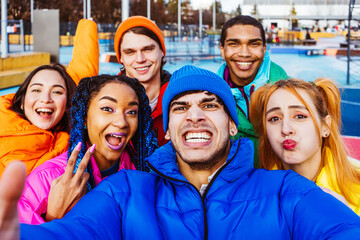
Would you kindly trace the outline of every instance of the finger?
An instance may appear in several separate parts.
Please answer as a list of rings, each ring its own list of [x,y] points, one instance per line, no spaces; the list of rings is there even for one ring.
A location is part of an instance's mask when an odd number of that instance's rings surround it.
[[[91,157],[95,149],[96,145],[94,143],[87,151],[84,156],[79,165],[74,176],[74,180],[77,181],[79,181],[87,167]]]
[[[0,223],[1,231],[16,231],[16,228],[18,228],[17,211],[17,202],[21,195],[24,186],[26,175],[26,169],[25,164],[19,161],[11,163],[5,170],[2,176],[0,183]]]
[[[80,186],[79,186],[81,190],[80,193],[73,201],[67,209],[66,213],[67,212],[70,211],[75,204],[87,193],[87,182],[90,176],[91,175],[87,172],[85,172],[82,177],[81,180]]]
[[[0,183],[0,196],[2,200],[5,200],[16,201],[20,198],[23,188],[25,182],[26,174],[26,168],[25,164],[19,161],[15,161],[8,165],[5,170],[2,176]]]
[[[62,179],[64,175],[65,174],[61,175],[53,180],[51,184],[51,186],[56,185],[59,181],[60,183],[61,178]]]
[[[74,149],[71,154],[68,160],[67,166],[66,166],[65,170],[64,177],[69,179],[73,177],[73,173],[76,163],[78,155],[81,149],[81,142],[79,142]]]
[[[85,187],[85,191],[86,190],[86,186],[88,179],[89,181],[90,175],[88,172],[85,172],[81,178],[81,182],[80,185],[81,187]]]

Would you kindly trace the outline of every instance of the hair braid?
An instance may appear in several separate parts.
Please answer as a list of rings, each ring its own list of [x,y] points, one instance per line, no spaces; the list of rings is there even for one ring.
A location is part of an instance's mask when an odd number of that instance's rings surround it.
[[[149,171],[148,167],[146,166],[145,159],[152,154],[157,147],[157,140],[152,130],[152,125],[151,110],[148,98],[143,87],[138,80],[127,77],[123,75],[112,76],[108,75],[101,75],[93,77],[85,78],[81,80],[72,101],[72,106],[70,111],[71,117],[71,127],[68,154],[68,159],[79,141],[83,143],[75,165],[74,172],[75,173],[79,165],[87,150],[88,135],[87,130],[85,127],[86,123],[87,111],[89,107],[91,99],[95,97],[98,92],[107,84],[111,82],[120,82],[126,84],[134,90],[138,98],[139,102],[138,127],[131,141],[134,146],[134,150],[129,143],[124,150],[128,152],[134,165],[137,170],[145,171]],[[88,192],[95,186],[94,178],[90,163],[87,168],[90,175],[88,183]]]

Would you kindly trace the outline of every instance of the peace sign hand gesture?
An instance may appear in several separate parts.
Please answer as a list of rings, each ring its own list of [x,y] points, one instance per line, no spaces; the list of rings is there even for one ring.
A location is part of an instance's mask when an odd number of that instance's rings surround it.
[[[90,147],[85,154],[79,165],[77,170],[74,175],[73,173],[77,158],[81,148],[81,143],[80,141],[73,151],[68,161],[64,174],[57,178],[52,182],[50,191],[48,199],[48,204],[46,216],[45,220],[48,222],[54,219],[58,219],[63,217],[86,193],[86,185],[90,175],[88,172],[84,172],[86,169],[90,160],[90,158],[93,153],[95,149],[95,144]]]

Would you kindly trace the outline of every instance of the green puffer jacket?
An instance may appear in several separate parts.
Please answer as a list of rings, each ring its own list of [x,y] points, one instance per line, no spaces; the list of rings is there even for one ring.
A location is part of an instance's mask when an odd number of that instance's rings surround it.
[[[249,101],[251,93],[255,90],[267,83],[273,83],[279,80],[288,79],[289,77],[283,68],[278,65],[270,60],[269,52],[266,52],[263,62],[253,82],[248,85],[243,87],[243,91],[247,97],[245,99],[242,94],[238,88],[233,88],[231,89],[236,101],[238,107],[237,109],[237,113],[239,121],[238,130],[238,134],[233,138],[237,140],[240,136],[248,138],[252,140],[254,144],[255,153],[254,156],[254,167],[259,168],[260,166],[258,154],[258,138],[254,131],[254,129],[248,118]],[[228,76],[224,76],[225,72],[226,64],[225,62],[216,73],[224,79],[228,79]],[[251,85],[255,85],[253,89],[251,89]]]

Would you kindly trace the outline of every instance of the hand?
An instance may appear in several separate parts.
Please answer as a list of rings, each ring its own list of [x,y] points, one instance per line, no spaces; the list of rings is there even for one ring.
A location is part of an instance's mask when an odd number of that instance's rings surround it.
[[[26,175],[26,169],[25,165],[21,162],[12,162],[5,170],[2,176],[0,183],[0,239],[5,240],[13,240],[20,239],[19,222],[17,210],[17,203],[21,195],[24,186]]]
[[[58,219],[63,217],[86,193],[86,184],[90,176],[88,172],[84,172],[88,165],[90,158],[94,151],[95,145],[89,148],[81,161],[75,174],[73,174],[74,169],[77,157],[80,151],[81,147],[81,142],[75,148],[72,153],[68,161],[64,174],[59,177],[52,182],[48,199],[48,203],[46,216],[45,221],[50,221],[54,219]]]

